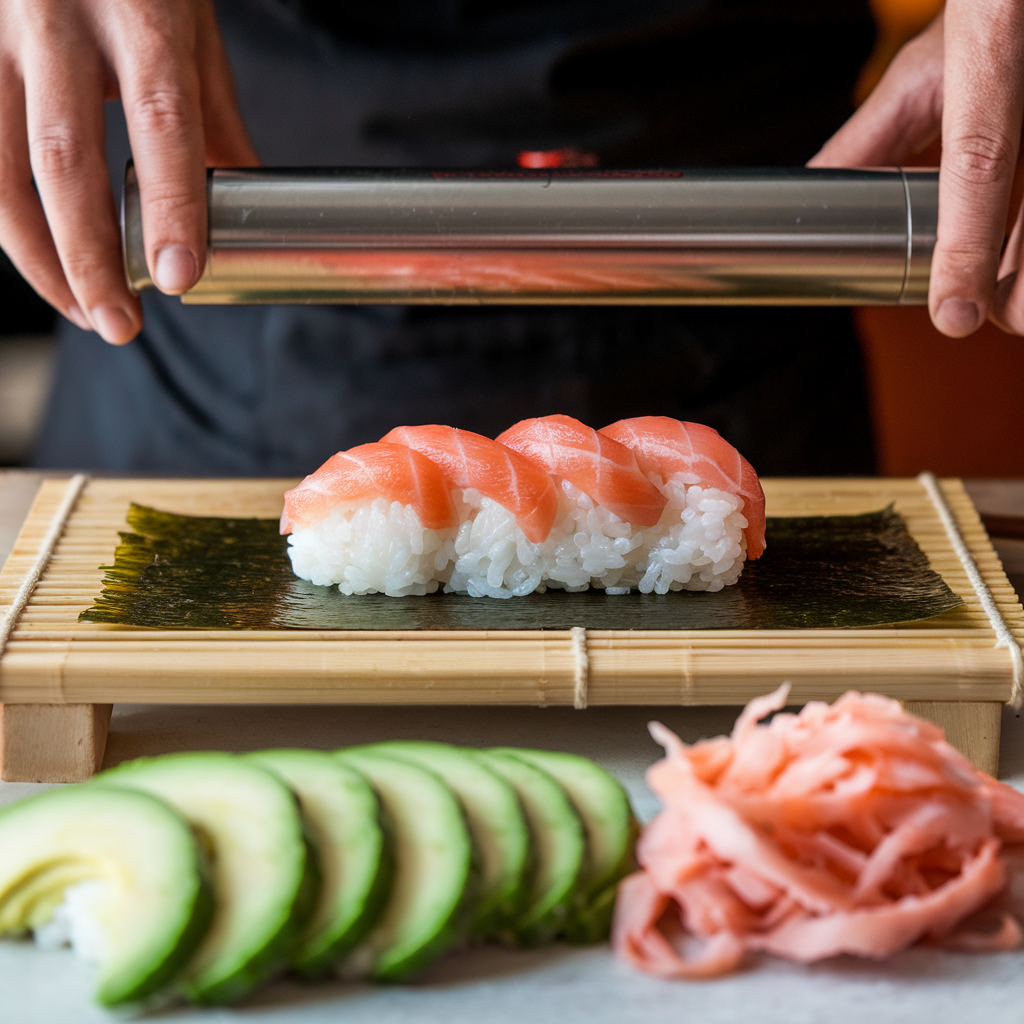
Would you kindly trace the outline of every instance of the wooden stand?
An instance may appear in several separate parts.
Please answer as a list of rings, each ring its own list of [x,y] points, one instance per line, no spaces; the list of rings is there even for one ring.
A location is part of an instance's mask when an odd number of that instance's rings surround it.
[[[57,705],[35,704],[1,704],[0,709],[0,777],[3,781],[65,783],[83,781],[100,769],[102,763],[112,709],[111,704],[77,704]]]
[[[945,728],[950,742],[987,773],[997,771],[1001,707],[1013,695],[1013,665],[1008,646],[997,647],[997,636],[926,489],[917,480],[763,480],[770,515],[858,514],[894,505],[937,573],[964,599],[963,607],[925,621],[874,629],[652,631],[636,629],[588,630],[581,642],[568,631],[160,630],[77,622],[101,590],[104,565],[111,564],[130,501],[191,515],[274,517],[279,513],[282,493],[294,480],[116,480],[89,480],[0,659],[0,777],[9,780],[68,781],[87,777],[100,764],[112,702],[155,704],[540,705],[741,705],[789,680],[791,704],[834,699],[849,689],[884,693]],[[987,589],[1016,641],[1024,642],[1024,614],[969,498],[959,481],[943,481],[942,489]],[[0,578],[0,612],[27,577],[69,484],[45,481]]]
[[[948,742],[967,757],[979,770],[998,777],[1000,746],[1000,734],[1003,704],[993,702],[951,702],[903,701],[903,706],[907,711],[943,728]]]
[[[0,780],[18,782],[75,782],[87,779],[102,766],[112,706],[96,704],[50,705],[0,704]],[[949,742],[983,772],[998,776],[1002,704],[995,702],[938,702],[904,701],[905,710],[944,728]]]

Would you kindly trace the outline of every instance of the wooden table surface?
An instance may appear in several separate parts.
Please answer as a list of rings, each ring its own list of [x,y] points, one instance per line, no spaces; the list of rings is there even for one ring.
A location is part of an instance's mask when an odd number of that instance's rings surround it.
[[[281,981],[263,992],[243,1011],[171,1011],[160,1016],[175,1021],[233,1021],[243,1016],[280,1024],[345,1021],[349,1024],[380,1024],[411,1020],[428,1024],[516,1024],[526,1016],[534,1024],[561,1024],[586,1018],[588,1024],[634,1021],[655,1024],[692,1020],[720,1024],[743,1019],[765,1024],[828,1021],[832,1024],[926,1020],[931,1024],[957,1024],[980,1015],[989,1024],[1018,1024],[1024,1004],[1024,953],[978,956],[915,948],[881,965],[842,957],[809,967],[756,958],[745,972],[713,983],[668,983],[642,976],[615,961],[606,947],[518,953],[495,948],[451,955],[415,985],[374,988],[336,984],[307,988]],[[388,738],[418,737],[479,745],[531,745],[572,750],[601,762],[622,780],[643,820],[655,813],[657,807],[643,780],[643,772],[660,754],[645,730],[647,721],[658,718],[688,741],[730,730],[737,708],[536,708],[490,707],[450,708],[143,706],[115,705],[104,767],[135,756],[184,749],[251,749],[279,744],[327,748]],[[31,1024],[111,1022],[113,1018],[90,1005],[92,973],[64,951],[43,954],[27,943],[0,943],[0,983],[4,989],[2,1019]],[[7,555],[41,479],[40,474],[0,471],[0,564]],[[969,482],[968,489],[982,513],[1024,516],[1024,481]],[[1000,776],[1024,791],[1024,720],[1004,712]],[[1024,589],[1024,540],[995,543],[1017,593]],[[0,783],[0,805],[44,788],[33,784]]]

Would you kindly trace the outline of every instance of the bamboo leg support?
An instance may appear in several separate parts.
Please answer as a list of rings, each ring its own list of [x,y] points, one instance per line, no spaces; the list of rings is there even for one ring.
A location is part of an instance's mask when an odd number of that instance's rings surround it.
[[[57,705],[0,703],[0,779],[5,781],[62,783],[82,781],[90,777],[100,768],[104,753],[112,708],[111,704],[79,704]]]
[[[907,701],[902,704],[907,711],[944,728],[948,742],[967,757],[979,769],[993,776],[998,776],[1000,733],[1003,704],[995,702],[967,702],[945,701],[941,702]]]

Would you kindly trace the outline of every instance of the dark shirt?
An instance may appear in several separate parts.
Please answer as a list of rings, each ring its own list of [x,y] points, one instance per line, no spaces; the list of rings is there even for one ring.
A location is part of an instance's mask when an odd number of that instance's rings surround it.
[[[510,307],[189,307],[154,293],[144,294],[146,326],[136,342],[117,350],[65,323],[61,329],[57,380],[35,462],[40,466],[209,474],[298,474],[309,472],[334,451],[373,439],[400,423],[447,422],[493,435],[521,417],[563,411],[598,426],[623,416],[656,413],[711,423],[740,448],[763,473],[870,472],[872,464],[862,367],[848,312],[842,310]],[[224,0],[217,6],[247,123],[264,163],[282,165],[512,167],[520,150],[574,147],[596,154],[602,166],[798,164],[806,160],[849,114],[854,81],[871,45],[872,29],[865,2],[805,0],[622,0],[496,0],[387,0],[373,5],[312,0]],[[116,180],[129,153],[123,118],[110,110],[107,154]]]

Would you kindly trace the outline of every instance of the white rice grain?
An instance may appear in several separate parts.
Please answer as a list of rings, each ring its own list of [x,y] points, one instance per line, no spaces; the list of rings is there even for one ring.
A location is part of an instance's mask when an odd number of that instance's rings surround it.
[[[320,521],[306,528],[296,528],[289,538],[289,555],[295,575],[321,586],[337,585],[342,594],[357,595],[380,593],[396,597],[427,594],[436,591],[443,580],[453,556],[454,531],[436,531],[423,528],[413,507],[379,498],[367,505],[353,508],[339,505]]]
[[[73,955],[83,962],[94,965],[102,965],[108,953],[108,937],[102,925],[102,909],[108,906],[111,895],[109,882],[98,879],[91,879],[66,887],[62,902],[56,907],[50,920],[33,929],[33,940],[38,948],[49,951],[70,945]]]
[[[457,530],[439,532],[422,528],[412,507],[379,499],[364,507],[336,507],[319,523],[291,534],[289,552],[295,574],[318,585],[335,585],[345,594],[425,595],[443,587],[445,591],[501,599],[545,591],[549,587],[576,593],[595,586],[617,596],[632,591],[663,594],[684,589],[716,591],[737,581],[746,557],[745,520],[739,496],[689,482],[680,474],[666,482],[653,475],[652,479],[669,501],[657,525],[637,530],[568,482],[559,479],[559,504],[555,522],[545,542],[528,541],[510,511],[471,487],[453,492],[459,523]]]

